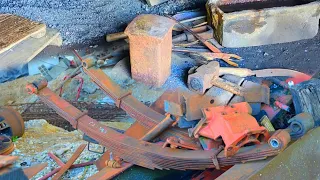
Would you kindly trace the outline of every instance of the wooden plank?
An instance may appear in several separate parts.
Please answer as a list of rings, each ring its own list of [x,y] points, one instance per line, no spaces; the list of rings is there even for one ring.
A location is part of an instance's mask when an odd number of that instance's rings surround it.
[[[40,38],[41,37],[45,35],[46,31],[46,26],[47,25],[36,22],[30,20],[25,18],[9,14],[0,14],[0,53],[3,53],[22,41],[30,37]]]
[[[168,1],[169,0],[146,0],[149,6],[154,6]]]
[[[62,39],[59,32],[57,30],[53,29],[47,29],[47,31],[46,35],[40,38],[33,38],[31,37],[21,42],[11,49],[1,54],[0,55],[0,70],[13,67],[23,64],[24,64],[30,61],[46,47],[49,45],[53,45],[60,46],[62,45]]]

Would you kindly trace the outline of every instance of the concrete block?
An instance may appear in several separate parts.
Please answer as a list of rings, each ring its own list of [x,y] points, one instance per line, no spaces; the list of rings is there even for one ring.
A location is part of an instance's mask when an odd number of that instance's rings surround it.
[[[215,30],[214,35],[218,42],[225,47],[243,47],[264,45],[296,41],[299,40],[313,38],[318,33],[320,12],[320,2],[312,0],[302,1],[304,0],[268,0],[264,1],[258,0],[238,0],[234,1],[228,0],[220,0],[222,1],[212,0],[207,3],[207,9],[209,20],[209,22]]]
[[[133,79],[155,87],[159,87],[163,85],[171,73],[171,62],[172,40],[172,29],[175,23],[175,22],[168,18],[156,15],[140,15],[133,20],[128,26],[125,31],[125,35],[126,33],[129,38],[130,52],[131,74]]]

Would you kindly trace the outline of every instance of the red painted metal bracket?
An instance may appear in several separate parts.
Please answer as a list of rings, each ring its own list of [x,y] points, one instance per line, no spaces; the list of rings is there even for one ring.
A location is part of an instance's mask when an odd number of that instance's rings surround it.
[[[202,129],[200,129],[199,134],[202,136],[210,138],[216,140],[221,137],[225,144],[225,150],[224,152],[226,157],[230,157],[237,153],[238,150],[245,145],[250,143],[259,144],[268,140],[269,134],[267,130],[263,127],[258,124],[255,118],[250,115],[252,110],[250,106],[247,102],[243,102],[227,106],[223,106],[207,108],[203,110],[203,112],[207,121],[207,125],[204,125]]]

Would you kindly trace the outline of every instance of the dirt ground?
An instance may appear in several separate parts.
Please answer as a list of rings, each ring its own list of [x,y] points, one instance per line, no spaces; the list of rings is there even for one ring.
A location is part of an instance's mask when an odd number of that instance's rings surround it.
[[[58,29],[61,33],[64,40],[64,44],[87,43],[99,40],[102,40],[105,34],[123,31],[127,24],[135,17],[140,14],[153,14],[174,13],[182,10],[200,7],[204,8],[205,0],[170,0],[163,4],[157,6],[151,7],[147,5],[145,0],[54,0],[56,1],[48,0],[0,0],[0,13],[10,13],[22,16],[45,23],[49,27]]]

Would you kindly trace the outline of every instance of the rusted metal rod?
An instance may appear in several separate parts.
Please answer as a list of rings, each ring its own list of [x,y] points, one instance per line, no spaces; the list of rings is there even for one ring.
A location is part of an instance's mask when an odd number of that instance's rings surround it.
[[[53,154],[54,153],[49,152],[48,155],[48,156],[54,160],[59,166],[62,166],[66,164],[62,162],[58,157]]]
[[[149,141],[155,138],[160,134],[163,132],[176,121],[171,118],[170,119],[170,114],[167,114],[165,118],[158,124],[152,128],[149,132],[142,137],[141,140],[145,141]]]
[[[91,161],[87,162],[78,164],[74,164],[68,169],[71,169],[83,167],[93,165],[95,161]],[[49,178],[58,172],[61,168],[60,166],[59,168],[57,168],[47,174],[39,179],[40,180],[45,180]]]
[[[83,151],[86,146],[86,144],[81,144],[83,145],[80,145],[76,151],[64,166],[62,166],[60,170],[57,173],[52,179],[55,180],[61,179],[62,176],[72,165],[80,155]]]
[[[119,33],[114,33],[106,35],[106,40],[107,42],[111,42],[119,40],[128,38],[128,36],[123,32],[117,32]]]
[[[68,75],[66,79],[62,81],[62,83],[53,91],[55,92],[61,89],[61,87],[63,87],[66,82],[78,73],[78,72],[82,67],[82,65],[79,66],[72,72]]]
[[[190,33],[195,37],[208,48],[213,52],[220,53],[222,52],[212,44],[206,40],[204,39],[196,33],[194,32],[186,26],[180,22],[178,21],[174,18],[168,15],[165,16],[173,20],[177,23],[184,29]]]

